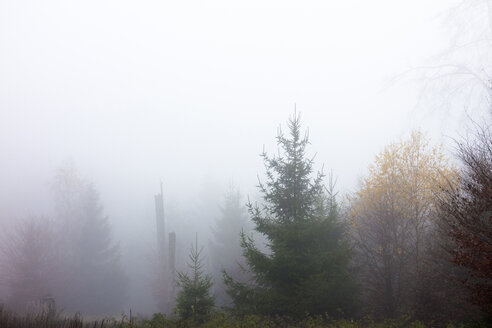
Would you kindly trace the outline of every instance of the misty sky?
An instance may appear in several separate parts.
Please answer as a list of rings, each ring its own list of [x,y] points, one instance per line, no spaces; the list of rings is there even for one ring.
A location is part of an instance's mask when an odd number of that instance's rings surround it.
[[[276,152],[275,138],[279,124],[284,126],[296,103],[304,127],[309,127],[312,154],[317,153],[316,164],[338,177],[338,188],[343,192],[353,191],[378,152],[390,142],[405,137],[414,127],[427,131],[435,142],[447,142],[455,135],[463,116],[436,110],[421,100],[422,83],[400,75],[422,65],[446,48],[450,37],[445,23],[447,13],[456,1],[435,0],[403,1],[242,1],[0,1],[0,225],[27,217],[52,214],[50,187],[56,168],[66,161],[74,162],[81,175],[94,182],[115,230],[115,238],[123,240],[130,230],[135,240],[153,228],[153,194],[158,192],[159,180],[163,180],[169,221],[179,211],[182,218],[208,200],[214,208],[231,180],[246,194],[254,197],[257,179],[264,171],[260,151]]]
[[[163,179],[172,193],[185,194],[212,180],[221,185],[232,179],[249,192],[263,166],[258,155],[264,143],[272,152],[277,127],[292,114],[295,102],[309,130],[318,161],[334,171],[341,189],[352,189],[374,156],[387,142],[406,135],[415,126],[430,131],[433,137],[448,133],[428,108],[416,108],[419,92],[418,83],[390,83],[392,78],[412,67],[419,66],[443,48],[446,37],[441,18],[451,6],[451,1],[250,1],[233,3],[229,1],[4,1],[0,1],[0,153],[1,207],[7,206],[17,199],[35,197],[40,188],[30,189],[48,182],[56,166],[70,158],[83,174],[95,181],[105,198],[117,201],[156,191],[158,179]],[[24,215],[28,208],[10,214]]]

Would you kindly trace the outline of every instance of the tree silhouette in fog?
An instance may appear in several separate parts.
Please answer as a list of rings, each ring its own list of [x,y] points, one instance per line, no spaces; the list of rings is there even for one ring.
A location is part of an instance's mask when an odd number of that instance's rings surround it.
[[[437,295],[444,295],[444,286],[437,283],[442,277],[433,276],[438,272],[431,255],[435,246],[433,234],[436,216],[436,196],[441,190],[443,183],[456,180],[456,175],[441,147],[432,147],[424,134],[415,130],[407,140],[390,144],[378,155],[369,170],[369,175],[365,178],[361,187],[351,198],[349,215],[352,228],[352,236],[355,246],[360,275],[363,287],[362,299],[366,311],[382,317],[392,317],[410,314],[421,319],[436,316],[446,307],[447,298]]]
[[[481,307],[484,312],[490,316],[492,315],[492,134],[489,126],[476,126],[474,138],[458,142],[458,157],[462,164],[462,176],[457,186],[450,184],[444,189],[444,194],[440,198],[440,216],[441,230],[448,242],[445,247],[450,261],[467,273],[463,276],[457,278],[471,293],[470,301]]]
[[[61,305],[71,311],[79,311],[93,314],[112,313],[121,311],[125,293],[126,279],[120,263],[119,250],[119,245],[112,242],[108,217],[103,214],[103,209],[99,199],[99,195],[92,184],[80,178],[72,165],[64,165],[57,172],[53,188],[56,196],[56,226],[59,237],[59,247],[61,251],[60,274],[60,284],[57,293]]]
[[[1,258],[4,260],[0,262],[2,267],[0,279],[1,284],[7,286],[9,293],[7,304],[15,310],[22,312],[28,310],[30,304],[47,299],[52,297],[55,280],[55,272],[57,261],[54,240],[54,236],[50,222],[45,218],[33,218],[22,222],[7,235],[2,236],[0,247]]]
[[[249,233],[249,224],[247,216],[246,208],[241,201],[241,193],[237,187],[231,185],[225,195],[223,204],[221,207],[221,216],[216,219],[215,227],[213,229],[213,241],[210,241],[209,246],[214,282],[214,293],[217,299],[218,305],[229,305],[230,301],[226,292],[226,287],[223,282],[222,277],[223,270],[226,270],[230,276],[236,280],[245,281],[249,276],[245,270],[246,263],[242,253],[240,238],[241,232]]]

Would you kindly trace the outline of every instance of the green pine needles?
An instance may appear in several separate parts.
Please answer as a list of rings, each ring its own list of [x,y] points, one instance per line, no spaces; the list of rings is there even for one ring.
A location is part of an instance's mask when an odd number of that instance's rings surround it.
[[[192,245],[189,256],[190,262],[187,263],[190,269],[190,274],[181,272],[177,272],[177,285],[181,287],[176,300],[177,304],[175,310],[180,319],[194,323],[203,323],[210,319],[215,303],[214,299],[210,294],[210,289],[213,285],[211,277],[203,272],[203,266],[201,256],[204,247],[198,249],[197,237],[194,245]]]
[[[284,136],[280,129],[277,138],[280,154],[272,157],[264,152],[261,156],[264,160],[266,169],[266,182],[260,182],[259,187],[262,197],[262,205],[248,203],[248,210],[257,232],[263,234],[267,238],[269,252],[265,253],[257,246],[251,236],[241,235],[241,242],[244,256],[254,277],[251,284],[244,284],[236,281],[224,271],[224,278],[237,312],[272,315],[284,315],[300,318],[306,315],[328,315],[334,317],[353,314],[355,307],[354,297],[356,290],[349,271],[350,249],[347,240],[344,226],[340,220],[338,208],[332,186],[327,189],[323,184],[324,175],[321,171],[313,175],[313,159],[306,157],[306,147],[309,143],[307,134],[301,135],[300,117],[296,114],[288,121],[289,137]]]

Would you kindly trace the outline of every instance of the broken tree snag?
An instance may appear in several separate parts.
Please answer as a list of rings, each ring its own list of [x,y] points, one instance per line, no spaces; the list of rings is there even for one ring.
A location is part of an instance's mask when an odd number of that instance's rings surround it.
[[[168,265],[169,269],[170,285],[171,283],[170,294],[170,299],[171,297],[173,301],[175,297],[175,262],[176,240],[176,235],[174,232],[170,232],[172,233],[169,233],[169,258],[168,256],[169,261]]]
[[[174,308],[174,303],[176,296],[176,282],[175,278],[176,268],[176,234],[172,231],[169,235],[169,258],[168,256],[169,261],[168,265],[169,271],[168,275],[169,279],[169,303],[169,308]]]
[[[163,193],[162,180],[160,186],[160,193],[154,196],[155,200],[156,218],[156,223],[157,241],[158,245],[157,249],[158,251],[159,263],[163,269],[165,263],[166,256],[165,247],[166,249],[165,240],[165,229],[164,212],[163,197]]]

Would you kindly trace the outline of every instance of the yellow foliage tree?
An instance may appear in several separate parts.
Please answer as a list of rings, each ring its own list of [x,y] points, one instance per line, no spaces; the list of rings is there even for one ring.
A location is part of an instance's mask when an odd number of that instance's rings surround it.
[[[390,144],[378,155],[369,169],[369,174],[364,180],[360,189],[350,199],[349,217],[359,259],[363,264],[361,269],[367,298],[371,298],[372,312],[384,316],[393,316],[411,313],[412,300],[415,300],[417,288],[424,268],[437,204],[435,194],[441,192],[441,186],[446,183],[453,183],[456,179],[457,175],[441,147],[432,147],[423,132],[414,131],[408,140]]]

